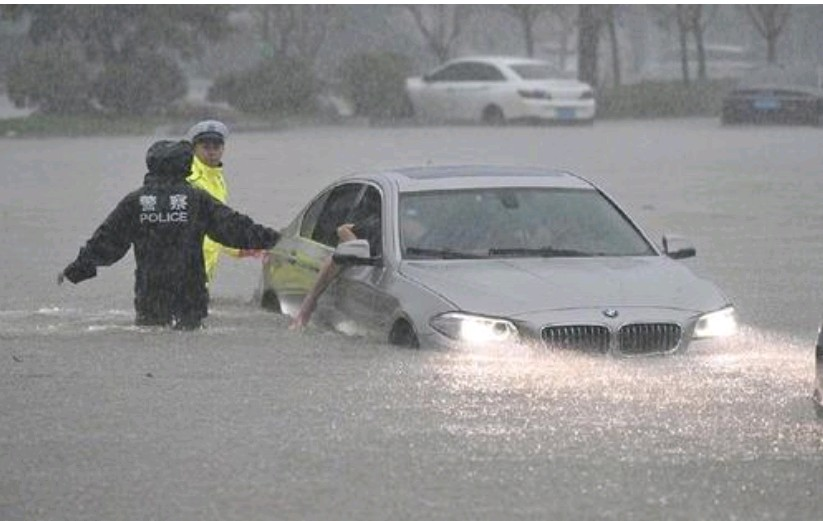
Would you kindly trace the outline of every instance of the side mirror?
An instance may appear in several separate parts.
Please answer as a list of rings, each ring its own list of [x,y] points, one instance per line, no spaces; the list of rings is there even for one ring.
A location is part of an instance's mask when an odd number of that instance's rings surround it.
[[[662,238],[663,252],[669,257],[673,259],[682,259],[696,256],[696,249],[688,240],[683,237],[675,235],[664,234]]]
[[[342,266],[359,265],[376,265],[380,259],[371,257],[369,242],[364,239],[357,239],[339,244],[335,250],[332,257],[335,263]]]

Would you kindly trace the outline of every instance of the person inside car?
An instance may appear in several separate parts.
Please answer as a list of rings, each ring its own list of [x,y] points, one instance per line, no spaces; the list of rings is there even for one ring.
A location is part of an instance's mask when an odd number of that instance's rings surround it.
[[[354,213],[362,215],[362,219],[357,219],[353,222],[344,223],[337,228],[338,244],[358,239],[366,239],[369,243],[371,257],[379,257],[382,242],[380,210],[381,206],[379,193],[375,191],[367,191],[363,201],[362,209]],[[331,255],[324,262],[319,272],[318,277],[311,289],[304,298],[298,311],[292,319],[289,328],[295,330],[302,330],[309,321],[320,297],[342,270],[334,261]]]

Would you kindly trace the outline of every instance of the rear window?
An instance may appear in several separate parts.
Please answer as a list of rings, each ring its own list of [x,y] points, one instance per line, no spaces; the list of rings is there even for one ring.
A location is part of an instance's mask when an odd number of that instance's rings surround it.
[[[520,64],[516,65],[512,65],[511,68],[521,79],[528,80],[564,79],[568,79],[572,78],[571,74],[564,73],[557,69],[547,64]]]

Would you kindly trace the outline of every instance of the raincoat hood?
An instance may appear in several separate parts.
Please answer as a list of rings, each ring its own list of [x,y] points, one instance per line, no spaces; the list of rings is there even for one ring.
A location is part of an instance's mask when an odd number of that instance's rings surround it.
[[[146,180],[153,180],[161,182],[177,182],[182,181],[189,175],[193,158],[193,147],[189,141],[176,141],[164,140],[156,142],[149,147],[146,156],[146,164],[149,171],[146,176]]]

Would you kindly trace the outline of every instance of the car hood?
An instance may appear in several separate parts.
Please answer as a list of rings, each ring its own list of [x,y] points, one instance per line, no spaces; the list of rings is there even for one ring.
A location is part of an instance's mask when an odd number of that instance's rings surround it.
[[[400,270],[404,276],[438,294],[453,304],[458,309],[475,313],[509,317],[538,312],[588,308],[627,307],[660,308],[697,312],[717,309],[727,304],[727,298],[711,283],[698,277],[682,264],[662,256],[643,257],[595,258],[541,258],[431,261],[404,261]]]

